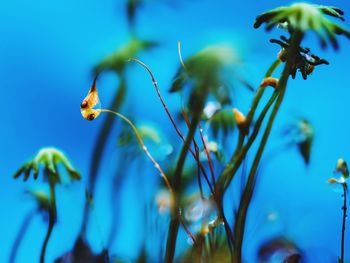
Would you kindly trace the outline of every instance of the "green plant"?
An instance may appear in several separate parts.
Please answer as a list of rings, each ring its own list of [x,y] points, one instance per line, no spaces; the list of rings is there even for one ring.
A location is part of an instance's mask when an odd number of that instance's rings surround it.
[[[17,252],[21,242],[26,233],[29,226],[34,216],[38,213],[42,214],[49,213],[50,209],[50,202],[49,198],[45,192],[39,191],[32,191],[30,190],[26,192],[30,196],[35,200],[37,206],[35,210],[28,213],[24,219],[22,224],[16,237],[10,253],[9,261],[10,263],[14,263],[16,258]]]
[[[337,173],[341,173],[342,175],[339,179],[331,178],[327,181],[331,184],[337,184],[341,185],[343,192],[342,196],[343,198],[343,204],[342,208],[343,212],[342,221],[342,229],[341,234],[342,232],[341,239],[341,255],[339,258],[339,263],[343,263],[344,261],[344,252],[345,232],[345,226],[347,215],[347,197],[348,189],[347,180],[349,176],[349,172],[347,164],[343,159],[339,159],[337,163],[336,169],[335,172]]]
[[[62,151],[52,147],[42,148],[33,159],[23,164],[14,175],[15,179],[19,177],[23,174],[23,180],[27,181],[31,173],[33,173],[34,180],[38,178],[39,173],[41,166],[43,169],[43,179],[48,182],[50,190],[49,222],[48,227],[47,233],[43,244],[40,257],[40,262],[44,262],[46,249],[48,242],[57,219],[56,198],[56,190],[55,192],[56,185],[61,183],[65,181],[63,174],[59,168],[60,165],[65,169],[68,176],[68,181],[74,181],[82,179],[80,175]]]

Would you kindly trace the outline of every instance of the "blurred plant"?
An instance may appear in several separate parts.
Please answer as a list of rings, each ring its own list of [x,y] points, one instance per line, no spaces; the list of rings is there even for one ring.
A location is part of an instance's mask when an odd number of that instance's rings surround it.
[[[257,17],[253,27],[257,28],[265,22],[267,31],[282,23],[283,27],[287,28],[290,35],[286,54],[281,61],[285,63],[283,71],[273,94],[270,100],[265,107],[274,103],[274,105],[252,165],[244,191],[241,198],[234,229],[235,236],[234,245],[234,262],[242,262],[242,245],[246,218],[248,209],[253,193],[257,170],[268,139],[276,116],[284,97],[289,76],[298,68],[303,70],[303,66],[300,65],[301,61],[300,46],[306,32],[311,31],[316,32],[323,46],[327,43],[323,36],[326,34],[330,43],[337,49],[337,44],[335,35],[340,34],[350,37],[350,33],[326,17],[326,15],[334,16],[343,20],[341,11],[336,8],[301,3],[299,4],[294,4],[288,7],[281,7],[267,12]],[[259,117],[265,116],[264,109]],[[248,123],[250,123],[249,112],[248,114]],[[258,120],[255,125],[257,127]],[[304,74],[309,72],[302,72]]]
[[[10,255],[9,261],[10,263],[14,263],[15,261],[18,249],[22,240],[26,234],[28,228],[30,223],[35,215],[38,213],[42,214],[44,216],[49,213],[50,209],[50,202],[49,198],[45,192],[39,191],[33,191],[29,190],[25,193],[29,194],[35,201],[36,203],[36,208],[35,210],[31,210],[24,219],[22,224],[15,239],[14,243],[11,250]]]
[[[342,186],[343,192],[342,196],[343,200],[343,204],[342,208],[343,212],[342,225],[341,249],[341,256],[339,257],[339,261],[340,263],[344,263],[344,252],[345,232],[345,226],[347,215],[347,195],[348,189],[347,180],[349,176],[349,172],[347,164],[343,159],[339,159],[336,166],[335,173],[341,173],[342,176],[338,179],[334,178],[330,178],[327,183],[334,184],[338,184]]]
[[[186,120],[189,130],[183,146],[180,152],[174,176],[173,186],[175,198],[174,205],[171,216],[171,221],[169,227],[166,253],[165,258],[165,262],[172,262],[174,257],[177,236],[179,225],[179,216],[180,200],[182,195],[181,190],[182,190],[181,183],[182,172],[186,157],[193,139],[207,100],[209,96],[214,97],[220,105],[225,105],[231,102],[229,87],[224,85],[225,81],[223,72],[238,62],[238,58],[234,51],[229,47],[225,46],[210,46],[200,51],[189,58],[183,61],[179,51],[181,65],[177,72],[172,86],[170,92],[182,91],[185,95],[185,99],[188,113],[191,118]],[[215,201],[218,205],[220,216],[224,218],[222,206],[217,198],[213,188],[208,182]],[[212,179],[212,183],[215,184],[215,177],[213,168],[209,153],[207,153]],[[231,235],[227,224],[226,229],[229,236]],[[202,141],[206,150],[206,146],[204,140]]]
[[[258,251],[258,262],[273,262],[294,263],[299,263],[302,259],[303,253],[297,245],[293,242],[284,237],[277,237],[270,240],[265,241],[260,247]]]
[[[290,144],[292,145],[296,145],[297,146],[302,157],[306,165],[308,165],[310,161],[310,158],[312,146],[314,138],[314,130],[311,124],[307,119],[301,118],[300,120],[286,128],[283,132],[283,136],[288,136],[291,140]]]
[[[66,156],[63,152],[57,149],[52,147],[42,148],[33,159],[27,162],[20,167],[14,176],[15,179],[19,177],[23,174],[23,180],[26,181],[29,177],[32,171],[34,179],[37,179],[38,177],[41,166],[42,166],[44,174],[44,180],[48,181],[49,186],[50,190],[50,198],[49,221],[47,233],[41,251],[40,262],[44,262],[45,254],[47,245],[51,235],[53,229],[57,219],[56,199],[56,195],[55,191],[56,185],[65,182],[62,171],[60,171],[59,166],[60,165],[65,169],[68,175],[68,180],[71,181],[79,180],[81,179],[80,175],[70,162]]]
[[[235,126],[235,122],[234,113],[232,109],[223,109],[220,103],[211,101],[209,101],[203,110],[203,120],[206,121],[206,125],[208,125],[212,132],[214,138],[217,140],[221,132],[222,136],[222,137],[226,138],[228,134],[234,130]]]
[[[81,113],[86,120],[93,120],[99,116],[101,112],[109,112],[119,117],[132,128],[141,147],[161,175],[169,191],[170,198],[169,202],[162,201],[164,206],[169,206],[171,219],[169,225],[165,256],[165,262],[173,262],[179,227],[181,223],[193,242],[190,254],[197,255],[205,261],[209,253],[206,247],[206,236],[219,225],[223,225],[226,236],[222,251],[234,257],[230,262],[242,263],[242,245],[248,208],[253,195],[259,165],[277,113],[283,101],[289,77],[295,78],[298,69],[305,80],[313,71],[315,66],[329,62],[311,53],[310,49],[301,47],[302,41],[307,31],[315,31],[324,47],[329,41],[334,48],[338,47],[336,35],[342,34],[350,38],[350,33],[327,18],[326,14],[343,20],[342,11],[336,8],[301,3],[275,9],[257,17],[254,25],[255,29],[266,22],[268,31],[275,25],[288,30],[289,38],[283,37],[279,40],[274,39],[270,42],[279,44],[282,49],[277,58],[267,71],[264,78],[256,92],[247,115],[238,109],[224,108],[232,102],[230,89],[226,77],[228,72],[233,75],[232,67],[240,61],[234,51],[226,46],[210,46],[195,54],[186,60],[182,59],[179,43],[180,64],[169,92],[181,92],[184,97],[185,105],[182,114],[188,129],[186,138],[181,132],[164,101],[155,78],[149,67],[141,61],[133,58],[137,51],[149,46],[140,42],[133,43],[119,55],[115,54],[100,63],[94,73],[99,74],[102,70],[112,70],[123,77],[126,59],[130,59],[144,67],[150,76],[158,96],[172,124],[183,143],[174,169],[169,180],[162,169],[147,149],[140,131],[132,122],[113,107],[109,109],[101,109],[96,88],[96,78],[88,94],[81,104]],[[186,180],[185,171],[185,162],[189,151],[197,165],[197,176],[201,201],[211,200],[218,211],[214,226],[202,225],[201,230],[193,235],[186,218],[188,214],[185,209],[184,203],[185,197],[184,193]],[[246,180],[242,177],[243,189],[236,215],[233,234],[224,214],[223,204],[224,196],[234,177],[237,173],[260,132],[267,115],[268,119],[254,158]],[[211,126],[215,138],[222,130],[223,137],[227,137],[236,125],[238,129],[238,141],[233,155],[221,173],[217,178],[211,156],[213,147],[201,128],[203,117]],[[313,133],[309,123],[304,119],[296,129],[301,138],[297,143],[305,162],[309,162]],[[93,187],[103,148],[112,123],[111,118],[106,123],[94,154],[90,184]],[[267,86],[274,88],[272,94],[255,120],[254,116]],[[140,2],[130,1],[129,19],[133,19],[134,12]],[[205,197],[201,180],[201,174],[206,181],[211,196]],[[275,70],[284,62],[284,68],[279,79],[272,77]],[[211,177],[209,177],[203,164],[203,154],[205,154]],[[197,128],[203,145],[203,151],[196,141]],[[129,133],[125,133],[126,137],[120,139],[128,144],[131,137]],[[292,254],[288,260],[298,259],[298,254]],[[146,251],[142,250],[140,259],[144,259]],[[147,134],[154,138],[154,133]]]

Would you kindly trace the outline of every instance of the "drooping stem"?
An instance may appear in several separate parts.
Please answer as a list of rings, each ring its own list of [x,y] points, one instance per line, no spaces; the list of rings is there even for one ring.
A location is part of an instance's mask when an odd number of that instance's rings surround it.
[[[198,114],[194,116],[190,125],[189,131],[186,137],[185,142],[181,150],[177,163],[173,179],[173,187],[174,193],[173,197],[174,199],[173,206],[171,210],[171,220],[169,225],[167,242],[165,258],[165,262],[169,263],[173,262],[174,257],[179,226],[180,221],[179,218],[180,204],[182,181],[182,173],[189,147],[193,139],[197,126],[199,122],[199,116]]]
[[[345,225],[347,214],[347,187],[346,183],[344,183],[342,184],[343,188],[343,206],[342,208],[343,212],[342,225],[342,229],[341,246],[341,254],[340,263],[344,263],[344,252],[345,234]]]
[[[106,112],[111,113],[122,119],[124,121],[132,128],[141,147],[144,152],[154,165],[157,170],[158,170],[160,174],[167,186],[171,194],[173,192],[172,188],[169,182],[167,177],[164,172],[160,166],[155,160],[148,150],[142,139],[142,138],[134,124],[126,117],[118,112],[106,109],[101,109],[101,112]]]
[[[42,248],[40,258],[40,263],[44,263],[45,261],[45,255],[48,242],[51,236],[51,234],[55,224],[57,216],[56,206],[55,189],[55,184],[54,180],[53,175],[49,175],[50,195],[50,200],[49,219],[48,228]]]
[[[278,97],[275,104],[266,127],[260,144],[253,162],[252,167],[249,173],[248,178],[247,184],[242,195],[237,215],[235,224],[234,261],[236,263],[242,263],[242,246],[244,234],[245,227],[245,223],[249,205],[252,197],[255,183],[256,179],[257,170],[268,139],[276,116],[284,97],[287,84],[291,70],[292,66],[295,62],[295,55],[298,49],[303,37],[303,33],[299,31],[295,31],[292,36],[291,41],[290,47],[287,60],[283,71],[278,83],[277,87]]]
[[[10,263],[14,263],[17,255],[17,252],[22,240],[25,235],[31,221],[35,214],[36,214],[37,210],[35,210],[29,212],[24,219],[20,228],[18,232],[15,240],[10,253],[9,261]]]
[[[89,171],[88,186],[89,190],[93,195],[95,188],[95,184],[103,155],[104,149],[114,121],[114,117],[112,115],[106,117],[99,132],[95,145],[94,144],[93,154],[91,158],[91,163]],[[123,101],[126,91],[126,83],[125,79],[122,75],[121,77],[117,93],[116,94],[110,107],[111,110],[117,111],[120,107]],[[80,232],[80,237],[85,238],[86,232],[87,227],[89,222],[89,215],[90,207],[86,202],[84,209],[82,226]]]

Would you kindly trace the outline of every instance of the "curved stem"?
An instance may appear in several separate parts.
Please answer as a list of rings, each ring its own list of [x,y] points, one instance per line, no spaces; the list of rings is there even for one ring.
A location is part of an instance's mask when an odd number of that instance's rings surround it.
[[[159,89],[157,82],[152,72],[148,66],[143,62],[139,60],[134,58],[130,58],[129,60],[135,62],[139,64],[145,68],[149,74],[152,80],[152,82],[154,86],[158,96],[169,118],[179,137],[180,137],[184,144],[185,144],[185,139],[183,135],[179,129],[176,123],[167,106],[164,101]],[[208,179],[208,176],[204,168],[199,159],[198,157],[197,159],[196,153],[191,147],[189,144],[188,149],[196,162],[207,182],[209,187],[212,194],[214,194],[214,189],[212,185],[210,183]]]
[[[295,62],[295,56],[303,37],[303,33],[299,31],[295,31],[292,36],[291,41],[290,48],[286,64],[283,71],[277,87],[278,97],[270,116],[269,120],[266,127],[260,144],[253,162],[252,167],[249,174],[247,184],[243,193],[240,203],[236,219],[235,226],[235,234],[236,236],[234,244],[234,250],[235,254],[234,263],[242,263],[242,246],[244,234],[246,217],[247,215],[248,209],[252,196],[256,179],[257,170],[264,150],[271,131],[276,116],[284,97],[287,84],[291,70],[292,66]]]
[[[107,140],[111,131],[114,119],[112,115],[107,117],[104,121],[97,137],[96,142],[94,146],[93,153],[91,157],[91,162],[89,171],[88,184],[89,192],[94,193],[95,189],[95,184],[98,174],[99,168],[100,170],[100,165]],[[122,75],[121,77],[117,93],[116,94],[110,107],[112,110],[117,111],[120,107],[123,101],[126,91],[126,80]],[[79,236],[85,238],[87,228],[89,221],[89,215],[90,207],[86,202],[84,209],[83,216],[83,220]]]
[[[167,177],[164,172],[160,166],[155,160],[147,149],[147,148],[144,143],[141,136],[138,131],[134,124],[126,117],[123,115],[117,112],[111,110],[105,109],[101,109],[101,112],[106,112],[111,113],[117,116],[127,123],[133,130],[140,145],[142,149],[148,157],[151,160],[155,167],[159,172],[161,176],[165,182],[168,188],[171,193],[173,192],[172,188],[169,182]]]
[[[17,252],[22,240],[25,235],[31,221],[37,211],[35,210],[29,212],[24,219],[20,228],[18,232],[15,240],[10,253],[9,261],[10,263],[14,263],[17,255]]]
[[[342,209],[343,210],[342,227],[341,247],[341,255],[340,262],[343,263],[344,261],[344,251],[345,233],[345,225],[347,214],[347,187],[345,183],[342,184],[343,188],[343,197],[344,201]]]

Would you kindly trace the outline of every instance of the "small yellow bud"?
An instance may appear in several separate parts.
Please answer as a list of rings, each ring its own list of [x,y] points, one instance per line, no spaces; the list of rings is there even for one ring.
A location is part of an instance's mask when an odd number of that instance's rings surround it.
[[[329,184],[337,184],[338,182],[338,180],[334,178],[329,178],[328,181]]]
[[[246,121],[246,117],[243,115],[244,114],[237,109],[235,107],[233,110],[235,120],[238,126],[242,126],[245,125]]]
[[[270,77],[266,77],[268,78],[263,78],[265,79],[261,82],[260,86],[261,88],[265,88],[269,86],[274,87],[272,88],[276,88],[278,84],[278,81],[280,81],[276,78]]]
[[[235,108],[233,109],[234,117],[235,121],[240,131],[246,134],[247,132],[247,126],[246,117],[243,115],[244,114],[237,109]]]

